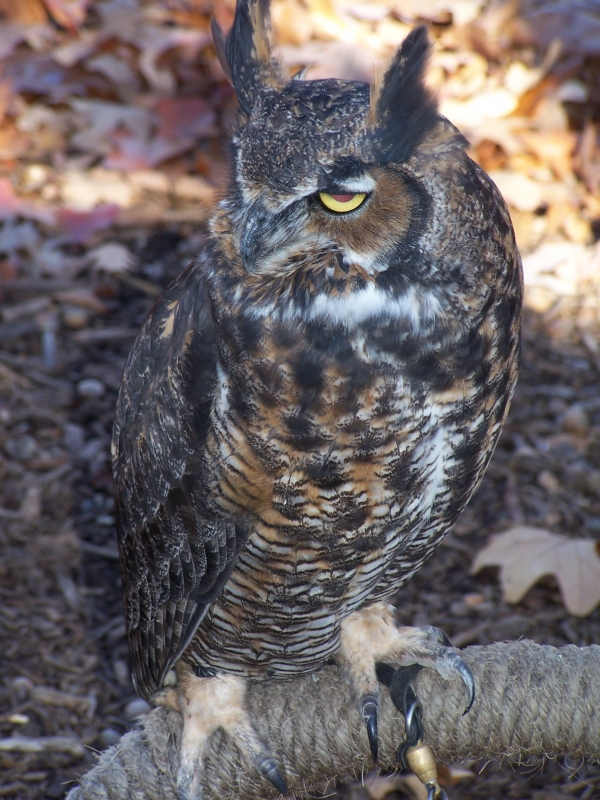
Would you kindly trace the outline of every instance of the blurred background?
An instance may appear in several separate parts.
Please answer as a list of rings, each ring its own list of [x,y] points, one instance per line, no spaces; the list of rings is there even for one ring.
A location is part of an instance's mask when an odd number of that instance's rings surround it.
[[[143,318],[160,292],[191,260],[204,242],[207,220],[228,179],[227,141],[236,110],[233,94],[216,59],[209,30],[212,13],[226,30],[233,19],[234,3],[196,0],[0,0],[0,731],[0,797],[58,799],[95,760],[95,753],[112,745],[149,709],[132,688],[122,616],[109,457],[113,410],[124,361]],[[394,0],[273,0],[273,36],[279,55],[293,71],[310,63],[309,76],[370,80],[416,23],[428,23],[435,45],[428,78],[439,94],[441,111],[469,137],[472,155],[493,177],[509,204],[524,261],[526,305],[521,378],[507,426],[481,488],[438,553],[396,598],[402,623],[439,625],[461,646],[525,637],[552,645],[600,643],[600,15],[598,0]],[[515,765],[468,762],[442,771],[450,798],[600,798],[600,768],[568,762]],[[352,800],[421,799],[410,775],[394,779],[339,786],[336,793]]]

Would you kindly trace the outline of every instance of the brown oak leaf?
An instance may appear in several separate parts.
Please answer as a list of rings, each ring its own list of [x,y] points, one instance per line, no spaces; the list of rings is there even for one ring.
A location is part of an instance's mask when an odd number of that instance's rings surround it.
[[[475,573],[487,566],[500,566],[500,580],[505,601],[511,603],[517,603],[542,576],[552,575],[556,578],[565,606],[570,613],[576,616],[587,616],[600,602],[600,554],[597,541],[589,539],[572,539],[561,536],[544,529],[522,526],[517,526],[492,538],[490,542],[475,558],[471,572]]]

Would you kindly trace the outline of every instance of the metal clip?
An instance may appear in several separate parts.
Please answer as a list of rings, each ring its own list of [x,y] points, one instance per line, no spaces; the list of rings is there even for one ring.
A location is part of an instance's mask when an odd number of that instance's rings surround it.
[[[446,792],[440,786],[437,779],[437,768],[435,759],[431,748],[425,742],[421,741],[406,751],[405,758],[410,769],[419,779],[425,786],[427,790],[427,800],[434,800],[435,797],[439,800],[448,800]]]

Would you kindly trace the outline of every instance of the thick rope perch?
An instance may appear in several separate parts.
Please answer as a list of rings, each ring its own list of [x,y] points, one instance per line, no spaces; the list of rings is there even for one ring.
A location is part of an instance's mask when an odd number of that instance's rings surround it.
[[[470,758],[491,758],[503,755],[516,762],[543,756],[600,759],[600,646],[555,648],[526,641],[468,648],[461,653],[473,671],[478,694],[471,712],[463,718],[465,698],[461,682],[445,683],[431,670],[423,670],[414,681],[415,690],[423,703],[426,738],[441,763]],[[373,767],[365,727],[339,670],[334,667],[291,681],[252,685],[248,700],[254,723],[284,772],[290,790],[296,795],[322,790],[327,783],[361,775]],[[129,733],[117,745],[102,755],[98,763],[69,794],[67,800],[177,800],[175,787],[181,719],[178,713],[159,709],[148,715],[143,730]],[[276,797],[276,791],[242,760],[237,750],[224,734],[216,733],[206,763],[203,800],[252,800]],[[382,711],[379,722],[380,766],[387,768],[395,766],[395,751],[404,734],[403,722],[384,689]]]

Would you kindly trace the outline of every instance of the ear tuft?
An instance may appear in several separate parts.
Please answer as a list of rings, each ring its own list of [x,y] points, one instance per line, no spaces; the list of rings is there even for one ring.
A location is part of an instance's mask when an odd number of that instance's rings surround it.
[[[251,114],[261,87],[268,86],[275,88],[281,86],[284,82],[280,65],[272,57],[269,37],[270,25],[269,0],[238,0],[233,25],[226,38],[213,18],[212,25],[213,38],[218,58],[228,78],[235,90],[241,107],[247,114]]]
[[[271,50],[269,37],[270,31],[270,4],[269,0],[252,0],[248,6],[249,16],[251,21],[253,48],[257,61],[262,64],[268,63],[271,58]]]
[[[400,163],[405,162],[410,156],[414,148],[434,125],[438,118],[437,101],[435,97],[425,84],[424,77],[431,46],[426,26],[419,26],[411,31],[397,51],[391,64],[381,81],[374,84],[371,95],[371,117],[382,154],[386,161]]]

